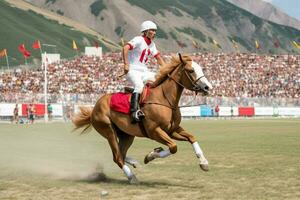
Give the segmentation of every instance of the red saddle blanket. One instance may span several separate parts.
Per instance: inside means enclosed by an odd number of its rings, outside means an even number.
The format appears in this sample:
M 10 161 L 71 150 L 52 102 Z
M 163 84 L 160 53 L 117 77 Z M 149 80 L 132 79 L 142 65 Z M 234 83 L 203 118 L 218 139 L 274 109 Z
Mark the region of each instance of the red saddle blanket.
M 130 112 L 130 105 L 131 93 L 118 92 L 113 94 L 112 95 L 110 102 L 110 107 L 113 111 L 120 112 L 125 114 L 129 114 Z M 145 87 L 141 96 L 140 101 L 140 105 L 144 103 L 146 99 L 149 95 L 150 93 L 150 89 L 149 87 Z
M 130 112 L 130 101 L 131 93 L 127 93 L 119 92 L 118 93 L 114 93 L 111 98 L 110 104 L 110 108 L 115 111 L 127 114 L 131 113 Z

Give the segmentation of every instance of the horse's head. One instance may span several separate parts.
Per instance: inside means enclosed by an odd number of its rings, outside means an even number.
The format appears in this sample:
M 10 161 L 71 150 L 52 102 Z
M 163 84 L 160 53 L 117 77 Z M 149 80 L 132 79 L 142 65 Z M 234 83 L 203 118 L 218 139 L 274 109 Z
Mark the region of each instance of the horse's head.
M 188 56 L 183 57 L 181 54 L 178 54 L 180 60 L 182 64 L 182 69 L 183 73 L 181 76 L 180 81 L 183 86 L 187 89 L 192 91 L 201 92 L 205 94 L 209 94 L 208 93 L 212 88 L 212 86 L 205 76 L 200 65 L 195 62 Z
M 178 54 L 177 56 L 172 55 L 170 62 L 168 63 L 164 66 L 160 68 L 160 70 L 156 76 L 156 81 L 152 84 L 154 88 L 168 78 L 174 81 L 183 88 L 185 88 L 192 91 L 201 92 L 205 94 L 206 95 L 212 88 L 212 86 L 205 76 L 200 65 L 193 61 L 190 56 Z

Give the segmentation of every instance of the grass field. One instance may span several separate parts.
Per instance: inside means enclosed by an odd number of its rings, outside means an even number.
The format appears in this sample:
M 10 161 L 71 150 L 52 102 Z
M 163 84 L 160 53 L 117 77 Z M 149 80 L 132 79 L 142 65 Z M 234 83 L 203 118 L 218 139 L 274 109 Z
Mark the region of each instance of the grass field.
M 129 185 L 121 170 L 113 162 L 109 146 L 105 140 L 94 131 L 86 135 L 71 132 L 73 125 L 60 123 L 25 125 L 0 124 L 0 199 L 140 199 L 257 199 L 300 199 L 300 119 L 276 119 L 272 120 L 215 120 L 183 121 L 183 127 L 195 134 L 210 163 L 210 172 L 201 171 L 190 143 L 178 142 L 178 152 L 174 155 L 164 159 L 155 160 L 147 165 L 142 164 L 137 168 L 133 170 L 140 181 L 140 185 Z M 154 148 L 161 145 L 151 140 L 137 138 L 128 153 L 142 163 L 145 154 Z M 106 177 L 96 179 L 91 175 L 95 172 L 103 172 Z M 100 193 L 104 191 L 109 192 L 105 197 Z

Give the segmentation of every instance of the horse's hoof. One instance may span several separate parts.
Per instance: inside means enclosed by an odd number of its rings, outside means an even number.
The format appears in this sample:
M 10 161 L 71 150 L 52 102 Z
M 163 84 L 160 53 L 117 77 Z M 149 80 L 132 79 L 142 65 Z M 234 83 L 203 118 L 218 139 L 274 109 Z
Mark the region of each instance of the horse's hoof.
M 156 148 L 151 152 L 145 156 L 144 160 L 144 164 L 146 164 L 155 159 L 155 157 L 156 157 L 158 156 L 154 154 L 157 154 L 165 149 L 161 148 L 163 147 L 159 147 L 157 148 Z
M 144 164 L 146 164 L 149 163 L 151 160 L 149 159 L 149 156 L 150 154 L 146 155 L 144 159 Z M 153 160 L 153 159 L 152 160 Z
M 132 175 L 131 179 L 130 177 L 129 179 L 129 183 L 132 184 L 139 184 L 139 182 L 135 175 Z
M 155 157 L 153 155 L 154 152 L 151 152 L 145 156 L 144 160 L 144 164 L 146 164 L 155 159 Z
M 200 168 L 204 171 L 209 171 L 209 169 L 208 164 L 199 164 Z

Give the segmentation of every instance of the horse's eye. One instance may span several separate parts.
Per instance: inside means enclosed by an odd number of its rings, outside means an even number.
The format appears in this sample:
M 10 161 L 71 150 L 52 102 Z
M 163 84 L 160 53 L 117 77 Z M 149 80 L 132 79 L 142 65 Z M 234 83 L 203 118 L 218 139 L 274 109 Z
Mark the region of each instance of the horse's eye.
M 194 73 L 194 69 L 191 65 L 187 64 L 186 63 L 184 67 L 187 72 L 191 74 Z
M 194 73 L 194 69 L 190 69 L 192 70 L 189 70 L 189 73 Z

